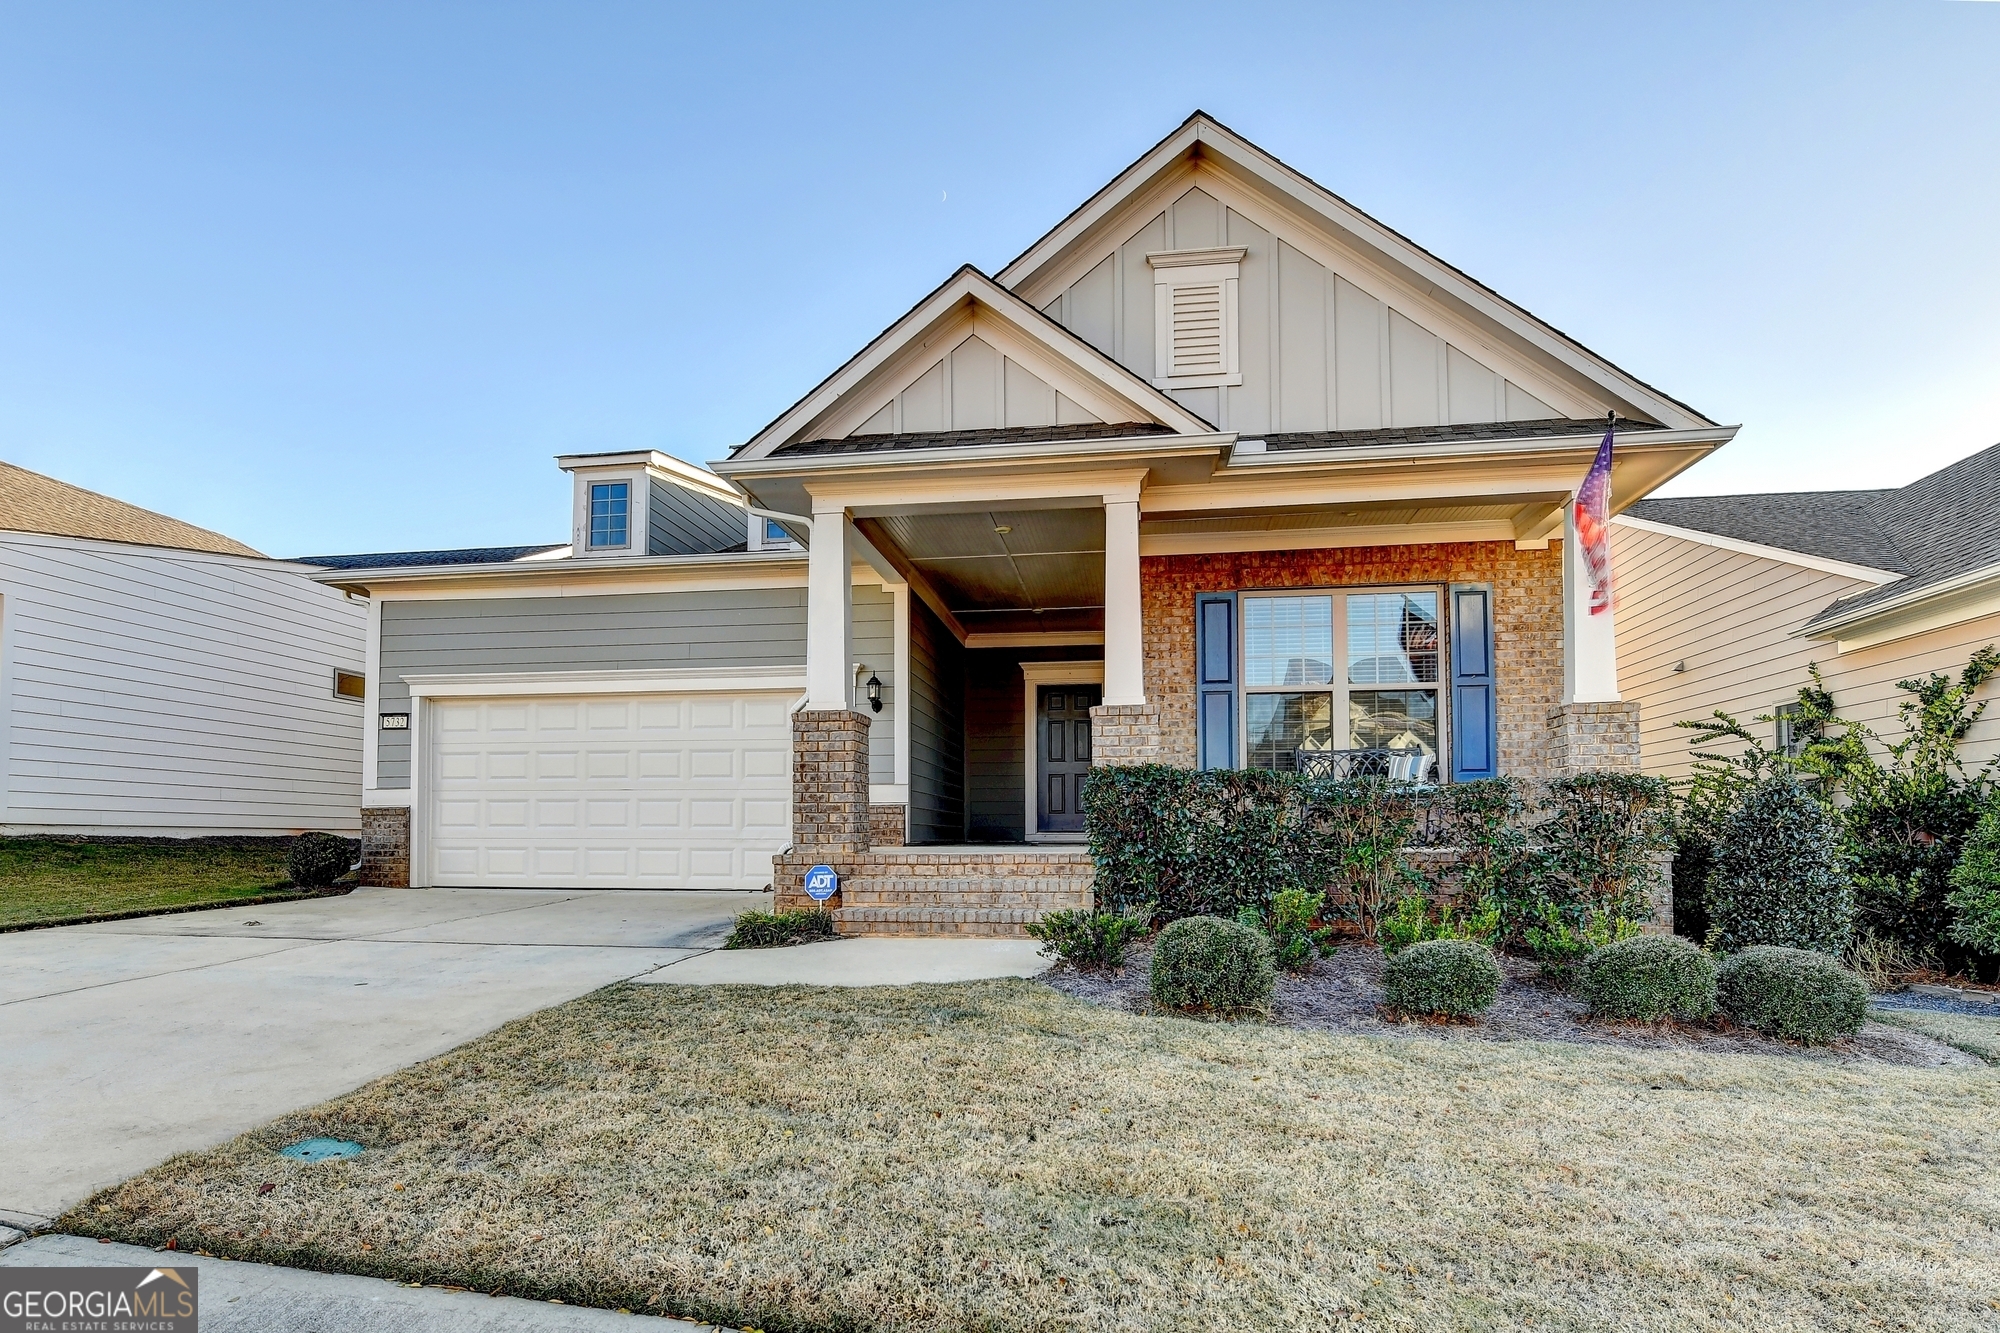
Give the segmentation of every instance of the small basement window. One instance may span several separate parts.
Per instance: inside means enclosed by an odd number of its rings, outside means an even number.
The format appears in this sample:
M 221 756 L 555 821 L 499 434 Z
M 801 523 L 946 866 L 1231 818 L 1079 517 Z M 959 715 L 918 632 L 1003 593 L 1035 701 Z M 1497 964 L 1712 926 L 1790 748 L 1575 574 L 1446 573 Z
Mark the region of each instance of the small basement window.
M 366 698 L 366 677 L 361 673 L 336 669 L 334 673 L 334 696 L 359 701 Z

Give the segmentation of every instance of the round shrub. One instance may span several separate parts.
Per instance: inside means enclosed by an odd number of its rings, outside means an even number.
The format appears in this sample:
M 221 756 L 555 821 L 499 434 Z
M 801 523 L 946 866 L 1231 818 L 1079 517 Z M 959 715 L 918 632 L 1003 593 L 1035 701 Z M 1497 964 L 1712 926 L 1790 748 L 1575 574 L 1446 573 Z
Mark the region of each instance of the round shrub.
M 1597 1017 L 1650 1022 L 1671 1019 L 1698 1021 L 1713 1015 L 1717 1002 L 1716 964 L 1708 954 L 1688 940 L 1673 936 L 1637 936 L 1596 950 L 1585 958 L 1578 975 L 1577 991 Z
M 348 840 L 322 832 L 307 832 L 294 838 L 287 853 L 287 866 L 291 881 L 297 887 L 324 887 L 330 885 L 350 868 L 354 861 L 353 844 Z
M 1391 1009 L 1412 1014 L 1470 1017 L 1486 1011 L 1496 999 L 1502 975 L 1490 949 L 1482 943 L 1460 939 L 1438 939 L 1413 944 L 1388 959 L 1384 973 L 1385 1005 Z
M 1228 1014 L 1266 1010 L 1275 990 L 1275 963 L 1271 945 L 1265 933 L 1220 917 L 1196 916 L 1177 920 L 1160 932 L 1151 961 L 1150 992 L 1154 1003 L 1167 1008 Z
M 1865 1018 L 1869 992 L 1860 978 L 1823 953 L 1773 946 L 1756 946 L 1726 958 L 1717 969 L 1717 994 L 1721 1009 L 1732 1022 L 1813 1046 L 1857 1033 Z
M 1707 906 L 1711 923 L 1726 950 L 1766 944 L 1812 950 L 1838 957 L 1851 937 L 1854 899 L 1834 814 L 1794 778 L 1782 776 L 1761 781 L 1726 821 L 1710 879 Z

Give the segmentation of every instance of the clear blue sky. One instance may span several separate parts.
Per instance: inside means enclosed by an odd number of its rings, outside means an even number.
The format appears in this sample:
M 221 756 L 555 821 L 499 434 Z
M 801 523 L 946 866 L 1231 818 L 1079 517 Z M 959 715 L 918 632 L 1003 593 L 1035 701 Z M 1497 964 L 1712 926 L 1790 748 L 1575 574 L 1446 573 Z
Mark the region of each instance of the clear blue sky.
M 0 0 L 0 457 L 290 554 L 562 540 L 568 508 L 554 453 L 648 446 L 703 461 L 750 435 L 964 261 L 993 271 L 1198 106 L 1649 382 L 1744 430 L 1733 445 L 1676 484 L 1679 494 L 1899 484 L 2000 438 L 2000 4 L 1931 0 L 1877 4 L 923 5 L 853 9 L 825 5 L 16 3 Z

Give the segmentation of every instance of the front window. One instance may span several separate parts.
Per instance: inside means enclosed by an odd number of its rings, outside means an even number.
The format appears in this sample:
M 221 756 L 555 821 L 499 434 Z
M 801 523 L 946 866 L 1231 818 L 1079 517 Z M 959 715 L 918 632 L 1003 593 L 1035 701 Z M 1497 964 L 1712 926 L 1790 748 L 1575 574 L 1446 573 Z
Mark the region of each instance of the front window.
M 1437 754 L 1440 734 L 1440 592 L 1434 589 L 1296 594 L 1246 594 L 1242 599 L 1246 765 L 1288 771 L 1294 768 L 1296 750 L 1391 749 Z
M 589 547 L 594 548 L 617 548 L 629 545 L 629 505 L 630 483 L 623 481 L 591 484 L 589 491 Z

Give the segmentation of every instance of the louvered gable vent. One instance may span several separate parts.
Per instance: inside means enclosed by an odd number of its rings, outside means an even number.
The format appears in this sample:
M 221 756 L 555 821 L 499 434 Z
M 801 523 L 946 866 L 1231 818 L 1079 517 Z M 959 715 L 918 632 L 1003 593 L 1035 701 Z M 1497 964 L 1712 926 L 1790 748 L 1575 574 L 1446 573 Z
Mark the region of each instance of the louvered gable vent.
M 1156 304 L 1156 374 L 1153 382 L 1161 388 L 1189 388 L 1243 383 L 1238 360 L 1237 294 L 1239 266 L 1246 250 L 1236 247 L 1151 253 L 1146 257 L 1154 272 Z

